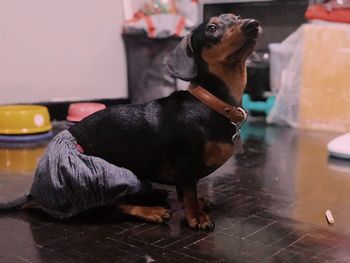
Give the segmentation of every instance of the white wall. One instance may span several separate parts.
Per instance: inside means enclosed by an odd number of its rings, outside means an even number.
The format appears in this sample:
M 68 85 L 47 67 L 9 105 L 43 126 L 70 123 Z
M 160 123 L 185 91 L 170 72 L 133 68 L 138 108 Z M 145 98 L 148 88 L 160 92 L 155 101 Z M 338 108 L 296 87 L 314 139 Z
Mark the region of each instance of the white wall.
M 123 19 L 122 1 L 117 0 L 0 0 L 0 104 L 40 102 L 63 100 L 78 100 L 104 98 L 127 98 L 127 85 L 124 49 L 121 37 L 121 30 Z

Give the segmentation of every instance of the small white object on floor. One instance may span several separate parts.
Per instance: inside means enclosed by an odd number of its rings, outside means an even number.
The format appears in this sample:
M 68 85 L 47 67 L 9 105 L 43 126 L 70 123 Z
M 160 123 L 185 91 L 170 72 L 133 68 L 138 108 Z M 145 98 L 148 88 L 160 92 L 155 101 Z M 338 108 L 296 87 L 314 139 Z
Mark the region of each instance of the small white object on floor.
M 331 212 L 330 210 L 327 210 L 325 214 L 326 214 L 326 217 L 329 224 L 334 224 L 334 222 L 335 222 Z
M 350 159 L 350 133 L 349 133 L 342 135 L 334 139 L 328 143 L 327 147 L 330 155 L 336 157 L 347 159 Z

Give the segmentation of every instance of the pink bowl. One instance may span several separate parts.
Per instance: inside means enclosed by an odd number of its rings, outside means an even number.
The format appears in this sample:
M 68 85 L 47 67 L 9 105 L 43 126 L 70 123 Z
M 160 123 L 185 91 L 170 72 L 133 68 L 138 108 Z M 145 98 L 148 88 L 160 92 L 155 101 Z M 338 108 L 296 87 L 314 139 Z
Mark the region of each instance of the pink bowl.
M 81 121 L 82 119 L 98 111 L 105 109 L 107 107 L 103 104 L 99 103 L 73 103 L 69 105 L 67 119 L 68 121 L 77 122 Z

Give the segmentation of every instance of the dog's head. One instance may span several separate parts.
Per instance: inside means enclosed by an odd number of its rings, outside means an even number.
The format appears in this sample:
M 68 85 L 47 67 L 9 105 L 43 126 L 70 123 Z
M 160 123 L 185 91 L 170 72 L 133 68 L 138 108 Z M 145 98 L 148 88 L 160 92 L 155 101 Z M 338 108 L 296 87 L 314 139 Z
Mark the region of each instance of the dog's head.
M 224 14 L 217 17 L 213 17 L 208 21 L 201 24 L 182 40 L 179 44 L 165 59 L 165 63 L 174 77 L 188 81 L 196 79 L 199 72 L 207 71 L 210 72 L 210 67 L 214 65 L 228 66 L 231 67 L 242 63 L 251 53 L 255 46 L 259 28 L 258 22 L 252 19 L 242 19 L 238 16 L 231 14 Z

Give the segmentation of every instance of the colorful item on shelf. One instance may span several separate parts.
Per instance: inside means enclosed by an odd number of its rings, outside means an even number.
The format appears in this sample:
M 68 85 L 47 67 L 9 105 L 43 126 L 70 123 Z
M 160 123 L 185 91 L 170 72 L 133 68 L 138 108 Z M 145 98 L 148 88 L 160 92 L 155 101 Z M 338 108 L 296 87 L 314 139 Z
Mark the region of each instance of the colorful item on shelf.
M 323 5 L 315 5 L 309 6 L 305 14 L 306 19 L 309 20 L 324 20 L 332 22 L 350 23 L 350 8 L 334 8 L 329 8 L 330 5 L 325 4 Z M 350 7 L 350 3 L 349 2 L 349 7 Z
M 193 27 L 199 22 L 199 5 L 198 1 L 192 0 L 149 0 L 137 11 L 135 13 L 132 19 L 128 19 L 125 23 L 123 29 L 125 34 L 140 35 L 146 34 L 150 38 L 166 38 L 172 36 L 182 37 L 188 34 Z
M 73 103 L 69 105 L 67 119 L 68 121 L 77 122 L 81 121 L 82 119 L 98 111 L 105 109 L 106 107 L 104 104 L 100 103 L 91 103 L 86 102 L 82 103 Z

